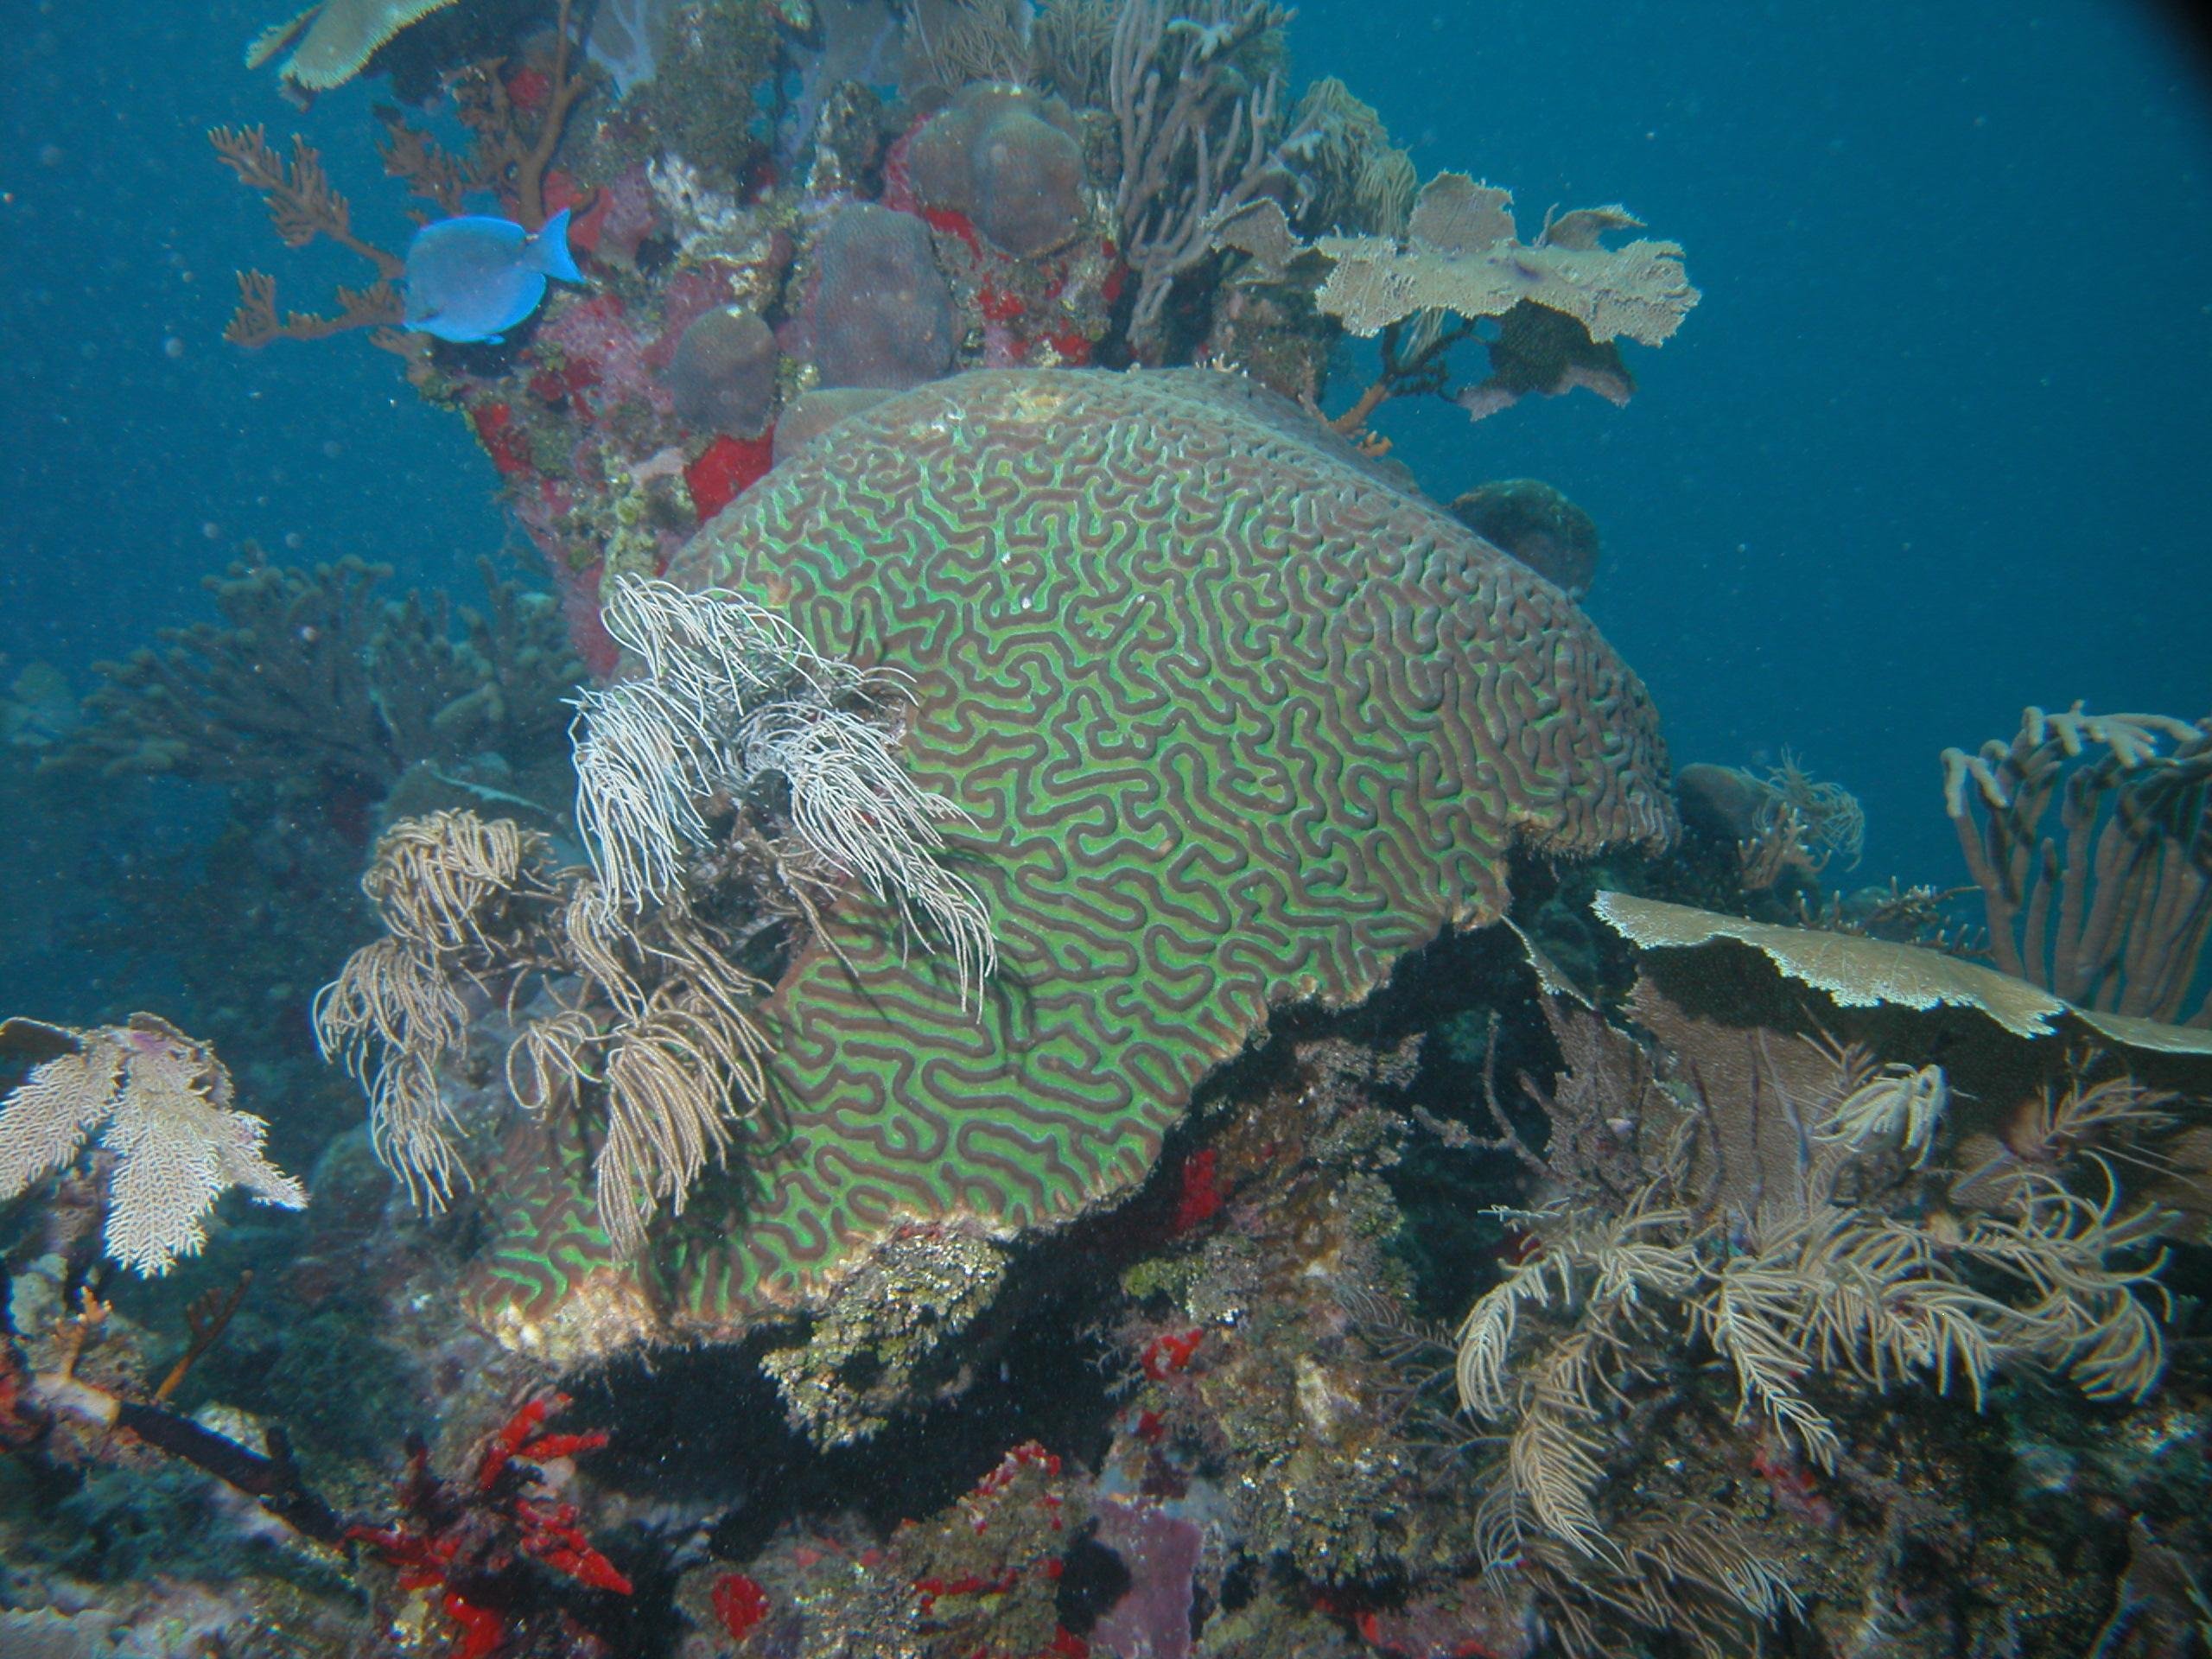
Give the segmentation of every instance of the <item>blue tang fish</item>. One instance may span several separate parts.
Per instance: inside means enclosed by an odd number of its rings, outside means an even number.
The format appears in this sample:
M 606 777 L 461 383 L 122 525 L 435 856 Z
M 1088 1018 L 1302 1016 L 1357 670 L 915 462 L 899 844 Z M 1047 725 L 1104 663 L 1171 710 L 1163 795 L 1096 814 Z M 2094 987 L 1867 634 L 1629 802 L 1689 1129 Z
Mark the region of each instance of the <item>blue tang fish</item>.
M 494 343 L 536 311 L 550 277 L 579 284 L 584 281 L 568 248 L 569 210 L 563 209 L 534 235 L 512 220 L 490 216 L 457 216 L 423 226 L 411 241 L 405 263 L 404 325 L 451 341 Z

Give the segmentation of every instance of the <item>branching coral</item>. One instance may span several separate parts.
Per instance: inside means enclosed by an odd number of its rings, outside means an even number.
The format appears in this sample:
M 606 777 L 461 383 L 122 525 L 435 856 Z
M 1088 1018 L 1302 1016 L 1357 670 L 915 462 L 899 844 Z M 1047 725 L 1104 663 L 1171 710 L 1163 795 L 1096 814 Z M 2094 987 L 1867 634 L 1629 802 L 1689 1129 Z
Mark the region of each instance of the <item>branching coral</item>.
M 2060 715 L 2030 708 L 2011 744 L 1991 741 L 1972 756 L 1955 748 L 1944 751 L 1945 802 L 1986 911 L 1990 950 L 1999 968 L 2085 1007 L 2170 1022 L 2212 1025 L 2209 940 L 2212 937 L 2212 718 L 2193 724 L 2158 715 L 2088 715 L 2079 703 Z M 2052 803 L 2059 804 L 2058 834 L 2044 833 Z
M 1031 24 L 1029 79 L 1061 96 L 1077 109 L 1102 109 L 1107 101 L 1114 40 L 1120 11 L 1116 0 L 1041 0 Z
M 1160 361 L 1162 316 L 1175 282 L 1214 255 L 1224 229 L 1262 197 L 1270 181 L 1288 177 L 1284 155 L 1303 141 L 1304 129 L 1278 132 L 1280 71 L 1257 74 L 1249 60 L 1265 56 L 1270 36 L 1289 19 L 1287 10 L 1262 0 L 1204 0 L 1187 15 L 1171 15 L 1170 0 L 1126 0 L 1116 26 L 1108 83 L 1109 105 L 1118 124 L 1122 172 L 1115 202 L 1123 253 L 1139 281 L 1128 331 L 1133 353 L 1145 361 Z
M 251 269 L 239 272 L 240 304 L 225 330 L 225 338 L 241 346 L 255 349 L 275 339 L 314 340 L 354 329 L 376 328 L 376 343 L 403 353 L 412 349 L 398 331 L 402 308 L 395 283 L 404 269 L 400 258 L 361 239 L 352 232 L 349 203 L 330 184 L 315 149 L 296 135 L 289 164 L 268 144 L 263 127 L 212 129 L 207 137 L 219 156 L 247 187 L 264 194 L 276 235 L 289 247 L 303 247 L 321 235 L 336 242 L 373 264 L 378 279 L 366 289 L 339 288 L 340 312 L 335 317 L 294 311 L 280 321 L 275 307 L 275 277 Z
M 231 1075 L 212 1051 L 156 1016 L 140 1014 L 123 1026 L 80 1030 L 19 1019 L 0 1023 L 0 1053 L 30 1056 L 35 1067 L 0 1106 L 0 1204 L 22 1194 L 31 1184 L 75 1164 L 92 1131 L 101 1128 L 99 1163 L 105 1195 L 105 1247 L 110 1257 L 143 1274 L 165 1274 L 178 1256 L 196 1254 L 206 1243 L 206 1215 L 225 1192 L 238 1185 L 263 1203 L 298 1210 L 308 1201 L 304 1188 L 264 1157 L 264 1120 L 235 1109 Z
M 368 327 L 377 346 L 412 359 L 423 350 L 422 336 L 401 330 L 402 308 L 396 284 L 405 267 L 400 257 L 362 239 L 353 230 L 348 200 L 331 186 L 316 149 L 296 134 L 289 165 L 257 127 L 211 129 L 207 137 L 220 158 L 248 188 L 264 194 L 279 240 L 296 249 L 324 236 L 372 264 L 378 279 L 365 289 L 339 288 L 336 315 L 295 311 L 278 318 L 273 276 L 252 269 L 238 272 L 240 303 L 225 331 L 225 339 L 251 350 L 280 338 L 305 341 Z M 526 228 L 536 230 L 547 219 L 543 181 L 570 112 L 586 86 L 571 64 L 569 3 L 562 0 L 547 88 L 530 111 L 518 111 L 496 61 L 474 67 L 459 79 L 459 113 L 474 140 L 467 157 L 452 156 L 391 108 L 377 111 L 387 132 L 381 146 L 386 168 L 448 215 L 461 213 L 467 191 L 497 190 Z M 249 54 L 250 64 L 264 61 L 305 29 L 308 32 L 283 71 L 287 79 L 311 90 L 336 86 L 359 71 L 372 52 L 402 27 L 451 0 L 328 0 L 264 35 Z
M 1028 80 L 1035 66 L 1027 32 L 1028 6 L 1020 0 L 924 0 L 906 13 L 906 28 L 928 68 L 946 88 L 957 89 L 978 82 L 1010 83 Z
M 1756 1419 L 1823 1468 L 1844 1454 L 1843 1430 L 1821 1395 L 1842 1379 L 1879 1391 L 1923 1376 L 1942 1392 L 1956 1384 L 1979 1402 L 2000 1365 L 2038 1364 L 2064 1372 L 2092 1399 L 2140 1398 L 2157 1383 L 2164 1348 L 2151 1312 L 2164 1255 L 2155 1238 L 2169 1218 L 2152 1205 L 2124 1206 L 2116 1183 L 2101 1203 L 2071 1193 L 2046 1174 L 2017 1180 L 1991 1208 L 1973 1208 L 1968 1186 L 1928 1166 L 1948 1093 L 1938 1068 L 1878 1065 L 1864 1050 L 1694 1016 L 1648 982 L 1639 987 L 1632 1012 L 1659 1041 L 1671 1081 L 1665 1089 L 1642 1083 L 1611 1103 L 1617 1122 L 1632 1125 L 1641 1183 L 1624 1204 L 1577 1152 L 1592 1079 L 1638 1076 L 1623 1054 L 1634 1045 L 1588 1014 L 1548 1004 L 1549 1019 L 1575 1069 L 1547 1103 L 1558 1151 L 1545 1160 L 1560 1201 L 1512 1217 L 1525 1236 L 1516 1263 L 1475 1303 L 1459 1330 L 1457 1381 L 1462 1407 L 1509 1432 L 1498 1505 L 1616 1573 L 1627 1563 L 1604 1499 L 1612 1420 L 1700 1345 L 1729 1367 L 1740 1420 Z M 1741 1580 L 1745 1611 L 1766 1618 L 1791 1593 L 1770 1568 Z M 1521 1529 L 1501 1524 L 1495 1541 L 1510 1542 Z
M 1408 153 L 1393 144 L 1379 115 L 1338 79 L 1330 76 L 1313 82 L 1302 100 L 1294 128 L 1306 136 L 1300 150 L 1313 194 L 1302 222 L 1338 232 L 1396 238 L 1404 234 L 1420 181 Z
M 388 175 L 407 179 L 415 193 L 435 200 L 445 213 L 459 213 L 461 194 L 474 190 L 496 191 L 514 219 L 530 231 L 540 229 L 550 213 L 545 198 L 546 181 L 570 115 L 588 85 L 577 66 L 571 0 L 561 0 L 554 24 L 551 56 L 540 70 L 511 69 L 502 59 L 471 65 L 454 82 L 456 115 L 472 139 L 466 157 L 452 157 L 425 134 L 407 126 L 399 112 L 385 108 L 377 112 L 387 133 L 380 146 Z M 530 84 L 530 96 L 519 97 L 516 88 Z
M 223 621 L 163 632 L 164 649 L 96 666 L 108 682 L 88 699 L 89 717 L 61 759 L 115 772 L 155 772 L 235 784 L 255 782 L 380 798 L 415 766 L 450 766 L 489 749 L 518 764 L 558 739 L 560 699 L 578 673 L 553 605 L 482 570 L 490 601 L 486 613 L 453 609 L 443 594 L 381 603 L 373 591 L 390 570 L 351 558 L 309 570 L 267 565 L 256 556 L 207 582 Z

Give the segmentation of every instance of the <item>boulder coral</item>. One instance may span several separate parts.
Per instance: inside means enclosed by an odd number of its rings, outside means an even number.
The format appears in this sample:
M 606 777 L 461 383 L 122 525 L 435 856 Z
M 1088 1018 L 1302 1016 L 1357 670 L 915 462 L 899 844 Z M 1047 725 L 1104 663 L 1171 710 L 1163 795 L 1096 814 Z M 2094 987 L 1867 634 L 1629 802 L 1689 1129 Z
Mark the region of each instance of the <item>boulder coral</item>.
M 866 203 L 843 207 L 824 232 L 818 248 L 819 283 L 813 306 L 815 359 L 823 386 L 906 390 L 944 373 L 950 365 L 955 344 L 950 290 L 934 261 L 929 232 L 918 219 Z
M 746 1149 L 732 1193 L 701 1198 L 662 1257 L 671 1334 L 716 1338 L 823 1296 L 895 1238 L 938 1226 L 1004 1237 L 1069 1219 L 1137 1185 L 1202 1081 L 1294 1002 L 1355 1005 L 1438 931 L 1501 917 L 1516 846 L 1572 856 L 1672 836 L 1664 749 L 1645 690 L 1571 602 L 1279 399 L 1225 374 L 1180 371 L 1132 376 L 1073 372 L 972 372 L 885 401 L 842 421 L 836 442 L 794 454 L 689 544 L 668 574 L 685 588 L 728 591 L 780 612 L 818 652 L 910 676 L 915 700 L 900 754 L 917 786 L 945 795 L 972 819 L 944 855 L 988 907 L 1001 963 L 979 1003 L 952 957 L 912 947 L 894 909 L 849 891 L 765 1005 L 779 1132 Z M 612 1258 L 592 1243 L 588 1201 L 537 1162 L 531 1197 L 504 1189 L 477 1308 L 497 1328 L 545 1327 Z
M 909 147 L 907 162 L 914 192 L 925 207 L 963 213 L 995 247 L 1016 257 L 1031 259 L 1068 243 L 1080 227 L 1084 164 L 1076 122 L 1058 99 L 1014 86 L 977 83 L 964 89 L 953 104 L 924 125 Z
M 1547 578 L 1575 600 L 1586 596 L 1599 563 L 1600 544 L 1598 529 L 1590 516 L 1555 487 L 1539 480 L 1516 479 L 1488 482 L 1456 498 L 1450 507 L 1454 516 L 1480 536 Z
M 760 437 L 773 416 L 780 353 L 773 333 L 756 313 L 732 307 L 710 310 L 691 321 L 680 336 L 665 378 L 678 417 L 695 430 L 744 438 Z

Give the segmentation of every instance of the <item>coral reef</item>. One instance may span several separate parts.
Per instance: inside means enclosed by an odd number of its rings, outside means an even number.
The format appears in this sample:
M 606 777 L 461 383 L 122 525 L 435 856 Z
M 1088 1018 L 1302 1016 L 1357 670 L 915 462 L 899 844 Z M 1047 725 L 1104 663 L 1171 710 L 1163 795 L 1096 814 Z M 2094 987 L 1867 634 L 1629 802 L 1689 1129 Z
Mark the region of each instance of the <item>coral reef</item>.
M 1280 129 L 1280 33 L 1291 14 L 1265 0 L 1202 0 L 1185 15 L 1172 12 L 1167 0 L 1123 0 L 1115 27 L 1108 74 L 1107 103 L 1117 125 L 1122 169 L 1115 201 L 1122 248 L 1138 280 L 1128 329 L 1131 353 L 1149 364 L 1164 360 L 1164 315 L 1176 282 L 1205 264 L 1217 251 L 1223 232 L 1238 216 L 1287 185 L 1292 173 L 1285 157 L 1306 142 L 1308 128 Z
M 557 606 L 496 589 L 488 620 L 378 601 L 369 567 L 233 570 L 208 625 L 109 673 L 85 721 L 44 677 L 0 708 L 11 810 L 40 788 L 220 808 L 205 845 L 114 864 L 86 1032 L 11 1024 L 89 1080 L 24 1168 L 79 1160 L 1 1257 L 17 1335 L 0 1346 L 0 1635 L 95 1642 L 163 1617 L 248 1651 L 247 1629 L 312 1631 L 323 1649 L 562 1659 L 608 1653 L 1398 1659 L 1758 1651 L 1925 1656 L 2185 1651 L 2205 1638 L 2208 1281 L 2209 722 L 2030 711 L 2018 738 L 1943 761 L 1987 938 L 1928 887 L 1831 890 L 1866 842 L 1859 803 L 1800 766 L 1687 768 L 1674 788 L 1645 692 L 1576 608 L 1599 560 L 1587 516 L 1531 479 L 1424 498 L 1380 425 L 1394 399 L 1439 396 L 1481 417 L 1530 394 L 1632 391 L 1623 341 L 1660 345 L 1698 302 L 1678 249 L 1611 207 L 1551 215 L 1523 241 L 1504 192 L 1414 164 L 1351 88 L 1291 77 L 1287 9 L 1254 0 L 547 0 L 442 12 L 329 1 L 267 45 L 304 92 L 331 31 L 361 24 L 347 72 L 391 74 L 384 162 L 428 212 L 567 219 L 585 282 L 496 343 L 435 342 L 391 330 L 391 256 L 358 238 L 312 148 L 218 135 L 287 245 L 334 241 L 385 278 L 289 320 L 249 273 L 238 342 L 373 326 L 423 397 L 466 418 L 560 591 Z M 316 1178 L 306 1224 L 226 1224 L 158 1283 L 101 1268 L 130 1041 L 207 1048 L 118 1015 L 142 1005 L 216 1035 L 251 1098 L 287 1097 L 274 1155 Z M 321 1158 L 343 1080 L 300 1064 L 306 988 L 342 958 L 314 1033 L 369 1096 Z M 10 934 L 43 974 L 64 913 L 44 898 Z M 0 1142 L 60 1095 L 43 1068 L 0 1111 Z M 548 1431 L 556 1380 L 607 1436 Z M 130 1260 L 197 1246 L 201 1209 Z M 152 965 L 180 998 L 115 1001 Z
M 263 127 L 212 129 L 207 136 L 219 156 L 245 186 L 264 194 L 278 238 L 294 249 L 326 236 L 372 264 L 378 279 L 367 289 L 338 289 L 340 311 L 335 317 L 294 311 L 280 321 L 275 308 L 275 277 L 252 270 L 239 271 L 240 304 L 224 331 L 226 340 L 251 350 L 279 337 L 308 341 L 359 328 L 374 328 L 376 344 L 406 356 L 416 349 L 397 326 L 402 321 L 400 296 L 394 284 L 404 269 L 401 258 L 353 235 L 347 199 L 331 187 L 316 150 L 296 136 L 289 164 L 268 145 Z
M 307 1205 L 306 1190 L 262 1155 L 266 1122 L 236 1109 L 231 1074 L 210 1050 L 156 1016 L 141 1014 L 124 1027 L 83 1031 L 16 1018 L 0 1024 L 0 1053 L 32 1058 L 30 1073 L 0 1103 L 0 1204 L 76 1163 L 92 1129 L 101 1130 L 97 1161 L 105 1211 L 104 1243 L 111 1258 L 140 1274 L 159 1275 L 205 1245 L 207 1213 L 228 1189 L 241 1186 L 260 1202 L 297 1210 Z
M 1434 929 L 1497 914 L 1512 842 L 1560 851 L 1668 836 L 1662 756 L 1641 688 L 1554 590 L 1330 447 L 1302 414 L 1221 376 L 965 375 L 848 418 L 831 456 L 798 455 L 703 535 L 672 574 L 689 584 L 760 594 L 822 652 L 861 652 L 913 677 L 917 700 L 899 756 L 917 784 L 957 804 L 976 825 L 952 837 L 959 871 L 987 903 L 1002 967 L 978 1007 L 956 958 L 909 957 L 895 909 L 847 897 L 779 988 L 770 1014 L 788 1138 L 752 1162 L 747 1227 L 690 1264 L 679 1323 L 708 1332 L 823 1285 L 904 1219 L 1015 1230 L 1077 1213 L 1141 1179 L 1194 1085 L 1289 996 L 1356 1002 Z M 998 477 L 1022 478 L 1031 531 L 1012 538 L 1000 520 Z M 1256 637 L 1221 632 L 1230 613 L 1273 619 Z
M 416 114 L 380 106 L 385 167 L 442 215 L 496 208 L 529 228 L 566 209 L 585 291 L 553 293 L 536 320 L 496 346 L 455 347 L 401 330 L 391 282 L 344 293 L 338 314 L 278 315 L 271 279 L 249 271 L 233 337 L 245 345 L 372 326 L 423 397 L 463 413 L 500 476 L 509 504 L 560 586 L 573 645 L 594 674 L 615 666 L 596 612 L 609 576 L 662 574 L 690 527 L 721 512 L 775 462 L 775 408 L 817 388 L 906 388 L 957 370 L 1204 362 L 1231 365 L 1318 410 L 1340 321 L 1316 301 L 1332 258 L 1292 233 L 1334 234 L 1344 266 L 1395 258 L 1415 201 L 1412 168 L 1372 111 L 1335 80 L 1318 81 L 1286 118 L 1285 9 L 1255 0 L 1059 0 L 1039 9 L 955 0 L 895 7 L 878 0 L 717 0 L 444 16 L 401 34 L 376 60 Z M 1335 423 L 1357 438 L 1388 397 L 1443 394 L 1487 412 L 1526 392 L 1589 385 L 1618 399 L 1632 384 L 1613 344 L 1535 296 L 1500 317 L 1489 380 L 1459 389 L 1446 359 L 1476 331 L 1472 315 L 1394 320 L 1386 330 L 1383 372 Z M 352 236 L 348 212 L 304 145 L 289 172 L 257 130 L 215 135 L 227 161 L 265 195 L 287 243 L 332 235 L 392 276 L 397 260 Z M 1516 257 L 1582 276 L 1624 258 L 1596 245 L 1615 218 L 1570 213 Z M 448 150 L 429 119 L 442 99 L 470 137 Z M 705 321 L 725 309 L 751 314 L 776 335 L 779 365 L 756 329 Z M 1424 235 L 1442 224 L 1448 180 L 1432 186 Z M 377 10 L 332 3 L 319 22 Z
M 1627 1097 L 1578 1070 L 1545 1108 L 1554 1122 L 1547 1172 L 1573 1199 L 1514 1217 L 1528 1241 L 1516 1265 L 1477 1302 L 1459 1329 L 1457 1379 L 1462 1407 L 1512 1433 L 1492 1526 L 1500 1550 L 1513 1554 L 1532 1525 L 1596 1560 L 1620 1559 L 1596 1507 L 1607 1414 L 1673 1346 L 1700 1338 L 1732 1368 L 1739 1418 L 1764 1418 L 1781 1441 L 1825 1470 L 1835 1467 L 1843 1441 L 1815 1400 L 1815 1379 L 1841 1372 L 1878 1389 L 1923 1375 L 1941 1390 L 1956 1382 L 1980 1403 L 1999 1365 L 2032 1362 L 2063 1370 L 2091 1398 L 2143 1398 L 2159 1378 L 2164 1346 L 2146 1302 L 2156 1303 L 2160 1211 L 2146 1205 L 2122 1213 L 2117 1187 L 2098 1204 L 2029 1178 L 1977 1188 L 2001 1202 L 1984 1209 L 1957 1183 L 1934 1204 L 1915 1191 L 1951 1098 L 1941 1068 L 1878 1064 L 1866 1051 L 1773 1032 L 1737 1032 L 1690 1014 L 1646 982 L 1630 1008 L 1674 1055 L 1675 1075 L 1695 1091 L 1688 1110 L 1656 1083 Z M 1751 1614 L 1770 1618 L 1787 1595 L 1777 1574 L 1744 1560 L 1717 1575 Z M 1587 1128 L 1608 1110 L 1632 1127 L 1593 1162 Z M 1553 1008 L 1563 1050 L 1599 1052 L 1622 1040 L 1595 1029 L 1571 1033 Z M 1517 1333 L 1541 1322 L 1547 1344 L 1530 1356 Z M 1618 1052 L 1596 1063 L 1615 1078 L 1631 1068 Z M 1993 1276 L 2012 1296 L 1981 1287 Z
M 935 263 L 928 232 L 918 219 L 867 203 L 855 203 L 838 213 L 818 244 L 819 286 L 812 305 L 814 353 L 823 386 L 905 390 L 942 375 L 950 367 L 955 345 L 950 291 Z
M 915 194 L 926 207 L 963 213 L 994 247 L 1019 258 L 1033 258 L 1053 251 L 1073 238 L 1080 226 L 1084 162 L 1075 121 L 1059 101 L 1013 87 L 976 84 L 964 88 L 950 106 L 925 124 L 908 144 L 906 162 Z
M 1999 969 L 2082 1007 L 2164 1022 L 2212 1025 L 2212 722 L 2131 715 L 2088 715 L 2079 702 L 2060 715 L 2030 708 L 2011 744 L 1991 741 L 1974 754 L 1944 751 L 1945 802 L 1986 909 L 1990 952 Z M 2059 835 L 2045 835 L 2043 825 L 2053 801 L 2060 803 Z

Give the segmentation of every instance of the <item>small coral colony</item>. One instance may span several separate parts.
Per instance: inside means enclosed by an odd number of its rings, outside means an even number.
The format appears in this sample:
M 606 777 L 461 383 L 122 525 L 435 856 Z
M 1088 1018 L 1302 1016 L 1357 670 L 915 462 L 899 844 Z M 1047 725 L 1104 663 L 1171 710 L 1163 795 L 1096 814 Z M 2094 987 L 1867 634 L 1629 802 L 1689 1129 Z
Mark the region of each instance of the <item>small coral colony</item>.
M 359 561 L 289 569 L 251 548 L 211 588 L 218 613 L 117 664 L 80 705 L 50 670 L 15 681 L 0 789 L 47 879 L 11 900 L 23 947 L 108 965 L 1 1030 L 0 1650 L 45 1655 L 891 1656 L 2184 1655 L 2209 1641 L 2205 1231 L 2212 1217 L 2212 721 L 2029 709 L 2018 733 L 1929 766 L 1962 850 L 1956 887 L 1858 887 L 1859 803 L 1803 768 L 1671 767 L 1645 689 L 1576 607 L 1599 565 L 1591 518 L 1540 480 L 1416 480 L 1387 452 L 1393 401 L 1440 397 L 1486 420 L 1529 395 L 1630 397 L 1630 353 L 1663 343 L 1696 306 L 1681 251 L 1614 205 L 1516 217 L 1506 192 L 1451 171 L 1426 181 L 1347 86 L 1292 75 L 1287 11 L 1251 0 L 321 0 L 248 53 L 295 103 L 362 75 L 385 89 L 371 137 L 419 225 L 404 247 L 366 240 L 312 146 L 252 127 L 209 135 L 289 249 L 328 239 L 360 259 L 363 283 L 300 311 L 247 270 L 229 340 L 276 351 L 358 331 L 480 442 L 531 550 L 469 610 Z M 182 802 L 211 829 L 185 852 L 130 827 Z

